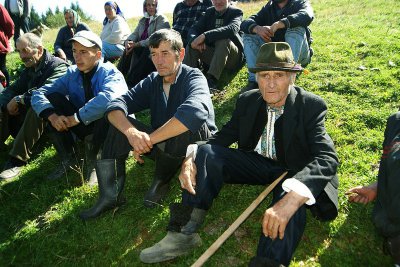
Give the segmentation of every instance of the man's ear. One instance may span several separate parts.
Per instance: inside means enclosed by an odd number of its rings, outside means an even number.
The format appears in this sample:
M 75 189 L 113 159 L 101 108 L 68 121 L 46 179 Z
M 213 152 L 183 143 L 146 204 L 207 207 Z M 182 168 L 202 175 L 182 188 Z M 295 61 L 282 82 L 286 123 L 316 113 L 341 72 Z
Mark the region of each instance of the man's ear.
M 97 50 L 96 53 L 96 59 L 101 59 L 102 55 L 102 51 L 101 50 Z
M 38 53 L 41 57 L 43 54 L 44 50 L 43 46 L 38 46 L 37 50 L 38 48 Z
M 179 52 L 179 60 L 182 62 L 184 58 L 185 54 L 185 48 L 181 48 L 181 50 Z

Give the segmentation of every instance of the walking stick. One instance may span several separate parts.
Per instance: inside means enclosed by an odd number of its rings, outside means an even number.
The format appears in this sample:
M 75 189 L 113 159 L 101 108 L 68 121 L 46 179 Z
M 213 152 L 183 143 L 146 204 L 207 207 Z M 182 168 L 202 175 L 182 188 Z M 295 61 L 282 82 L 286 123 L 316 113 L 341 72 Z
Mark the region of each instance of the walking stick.
M 285 176 L 288 172 L 285 172 L 279 177 L 264 190 L 252 203 L 235 221 L 208 249 L 199 257 L 195 263 L 190 266 L 192 267 L 201 267 L 219 248 L 232 234 L 250 215 L 274 188 Z

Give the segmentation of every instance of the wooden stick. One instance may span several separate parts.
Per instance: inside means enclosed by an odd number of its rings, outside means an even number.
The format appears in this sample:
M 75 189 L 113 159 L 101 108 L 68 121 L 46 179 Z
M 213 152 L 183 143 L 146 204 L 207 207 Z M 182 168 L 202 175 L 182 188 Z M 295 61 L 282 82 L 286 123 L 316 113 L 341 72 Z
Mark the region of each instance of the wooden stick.
M 235 221 L 208 249 L 200 256 L 195 263 L 190 266 L 192 267 L 201 267 L 219 248 L 232 234 L 250 215 L 274 188 L 285 176 L 288 172 L 285 172 L 279 177 L 264 190 L 252 203 Z

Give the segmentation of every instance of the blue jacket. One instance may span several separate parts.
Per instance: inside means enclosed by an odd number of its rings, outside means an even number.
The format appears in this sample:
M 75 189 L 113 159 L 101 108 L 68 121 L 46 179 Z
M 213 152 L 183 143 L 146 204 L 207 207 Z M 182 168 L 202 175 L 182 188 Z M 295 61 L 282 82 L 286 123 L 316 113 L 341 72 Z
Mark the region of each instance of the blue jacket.
M 116 99 L 110 102 L 107 108 L 107 112 L 115 110 L 121 110 L 127 115 L 149 109 L 151 116 L 151 125 L 153 129 L 157 129 L 163 125 L 169 120 L 174 117 L 187 127 L 193 133 L 197 132 L 205 122 L 212 134 L 217 130 L 214 120 L 215 119 L 214 110 L 208 88 L 206 79 L 200 70 L 181 64 L 176 80 L 171 86 L 168 100 L 166 99 L 163 89 L 163 78 L 155 71 L 127 92 L 127 93 Z
M 32 107 L 38 115 L 45 110 L 54 108 L 46 97 L 46 95 L 57 92 L 69 97 L 70 102 L 78 108 L 79 108 L 79 116 L 83 123 L 87 125 L 96 120 L 104 116 L 107 104 L 112 100 L 124 94 L 128 89 L 123 76 L 117 68 L 110 62 L 104 63 L 100 61 L 97 67 L 97 69 L 91 80 L 91 89 L 92 87 L 94 97 L 85 104 L 85 94 L 83 86 L 83 77 L 76 65 L 69 67 L 66 74 L 60 78 L 56 80 L 53 84 L 45 85 L 39 89 L 34 91 L 31 101 Z

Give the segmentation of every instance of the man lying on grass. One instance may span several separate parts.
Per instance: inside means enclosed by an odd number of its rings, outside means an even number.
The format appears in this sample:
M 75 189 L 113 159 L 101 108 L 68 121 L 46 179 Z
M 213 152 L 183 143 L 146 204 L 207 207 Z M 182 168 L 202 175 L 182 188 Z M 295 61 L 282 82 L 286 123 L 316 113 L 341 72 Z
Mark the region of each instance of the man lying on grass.
M 294 85 L 296 73 L 301 71 L 301 67 L 294 62 L 290 46 L 286 43 L 272 43 L 263 44 L 257 56 L 257 62 L 251 71 L 255 72 L 260 89 L 255 89 L 240 95 L 230 121 L 204 144 L 200 144 L 197 154 L 192 153 L 184 160 L 179 178 L 183 189 L 182 203 L 170 205 L 170 221 L 166 237 L 152 247 L 143 250 L 140 255 L 141 262 L 150 263 L 161 262 L 177 257 L 200 245 L 201 241 L 198 231 L 207 213 L 222 187 L 224 183 L 268 185 L 283 172 L 288 171 L 288 177 L 274 189 L 272 204 L 265 212 L 256 256 L 250 261 L 250 266 L 270 266 L 289 265 L 293 254 L 303 234 L 306 223 L 306 207 L 310 208 L 315 217 L 322 220 L 332 220 L 338 215 L 338 179 L 336 173 L 338 161 L 332 140 L 326 132 L 324 124 L 327 107 L 321 98 Z M 234 142 L 238 142 L 238 149 L 229 148 Z

